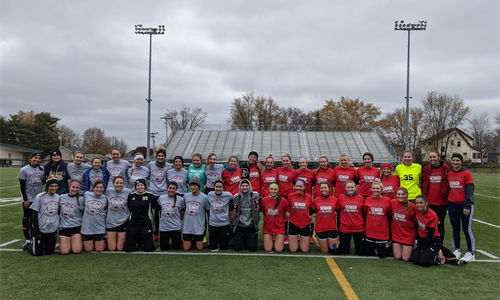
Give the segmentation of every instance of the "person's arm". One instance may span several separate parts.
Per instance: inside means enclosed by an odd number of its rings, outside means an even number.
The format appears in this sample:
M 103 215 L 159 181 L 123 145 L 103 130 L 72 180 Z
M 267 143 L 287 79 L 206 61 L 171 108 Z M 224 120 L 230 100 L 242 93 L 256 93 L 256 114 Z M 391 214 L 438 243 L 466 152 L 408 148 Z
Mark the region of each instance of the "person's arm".
M 285 214 L 284 219 L 285 217 L 285 222 L 288 222 L 289 221 L 290 213 L 288 210 Z
M 424 242 L 424 248 L 428 248 L 431 244 L 433 239 L 434 231 L 435 233 L 435 228 L 429 228 L 428 231 L 428 233 Z
M 28 199 L 26 191 L 26 180 L 22 179 L 19 179 L 21 191 L 24 200 L 23 204 L 26 209 L 28 209 L 30 205 L 30 201 Z
M 465 216 L 468 216 L 470 213 L 471 208 L 474 203 L 474 194 L 473 196 L 474 190 L 474 184 L 472 183 L 470 183 L 465 185 L 465 197 L 464 208 L 463 212 Z

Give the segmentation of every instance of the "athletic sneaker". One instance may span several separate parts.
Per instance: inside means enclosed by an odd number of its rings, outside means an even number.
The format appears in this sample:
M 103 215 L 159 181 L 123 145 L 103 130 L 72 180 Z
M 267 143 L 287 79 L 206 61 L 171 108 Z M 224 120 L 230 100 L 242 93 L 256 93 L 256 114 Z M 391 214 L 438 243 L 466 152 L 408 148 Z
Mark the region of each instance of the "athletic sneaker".
M 206 244 L 207 243 L 207 239 L 205 236 L 203 239 L 203 243 Z
M 153 238 L 153 242 L 157 241 L 158 239 L 159 241 L 159 235 L 154 235 Z
M 217 248 L 215 249 L 211 249 L 212 252 L 217 252 L 220 250 Z
M 442 252 L 442 250 L 440 250 L 437 257 L 439 262 L 439 264 L 445 264 L 446 260 Z
M 314 242 L 312 235 L 310 238 L 310 244 L 313 244 Z
M 475 259 L 475 255 L 471 252 L 467 252 L 461 260 L 468 262 L 476 260 Z
M 31 241 L 27 240 L 26 239 L 26 243 L 23 245 L 22 250 L 25 252 L 29 251 L 28 250 L 28 244 L 31 244 Z
M 229 246 L 233 246 L 233 238 L 231 238 L 228 243 Z
M 289 241 L 287 236 L 284 241 L 284 244 L 287 245 L 289 244 Z
M 461 258 L 461 253 L 459 249 L 456 249 L 453 253 L 453 254 L 457 259 L 457 260 Z

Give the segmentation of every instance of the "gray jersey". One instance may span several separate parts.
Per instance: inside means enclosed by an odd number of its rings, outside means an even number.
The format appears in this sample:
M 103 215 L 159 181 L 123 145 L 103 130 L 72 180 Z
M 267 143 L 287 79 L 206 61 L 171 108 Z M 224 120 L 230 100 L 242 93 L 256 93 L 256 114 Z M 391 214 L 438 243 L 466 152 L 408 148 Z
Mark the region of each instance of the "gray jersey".
M 83 212 L 84 208 L 81 204 L 82 203 L 78 204 L 83 197 L 80 196 L 78 202 L 76 196 L 69 196 L 69 194 L 64 194 L 59 197 L 60 213 L 59 226 L 59 230 L 67 228 L 73 228 L 78 227 L 82 225 Z
M 214 188 L 214 184 L 216 180 L 221 180 L 222 173 L 225 167 L 221 164 L 214 164 L 216 165 L 212 168 L 208 165 L 205 169 L 205 173 L 207 180 L 207 188 Z
M 142 178 L 146 179 L 146 183 L 148 181 L 150 176 L 150 172 L 149 168 L 142 166 L 138 168 L 133 167 L 129 169 L 128 168 L 128 172 L 130 183 L 130 189 L 132 193 L 136 193 L 135 184 L 136 180 Z M 147 190 L 147 185 L 146 188 Z
M 155 196 L 159 196 L 163 194 L 167 193 L 167 171 L 173 167 L 167 162 L 164 167 L 160 168 L 157 166 L 155 160 L 149 163 L 148 167 L 150 170 L 150 182 L 149 191 Z
M 209 225 L 211 226 L 220 227 L 225 226 L 230 224 L 229 213 L 229 204 L 233 197 L 231 193 L 223 191 L 221 195 L 217 195 L 214 191 L 208 193 L 208 200 L 210 204 L 210 212 Z
M 106 228 L 114 228 L 122 225 L 128 220 L 130 215 L 130 211 L 127 205 L 127 200 L 130 193 L 130 189 L 124 188 L 120 191 L 117 191 L 109 188 L 106 192 L 106 197 L 108 201 L 108 209 L 106 219 Z
M 67 167 L 67 170 L 69 174 L 70 179 L 79 181 L 81 185 L 79 193 L 83 195 L 85 192 L 86 188 L 85 175 L 84 176 L 85 171 L 86 171 L 91 168 L 91 165 L 87 164 L 88 163 L 83 163 L 79 166 L 74 163 L 70 163 Z
M 95 182 L 99 180 L 103 180 L 103 169 L 100 168 L 96 170 L 95 169 L 91 169 L 89 173 L 89 181 L 90 187 L 93 187 Z
M 82 221 L 81 234 L 90 235 L 101 234 L 105 234 L 106 230 L 106 219 L 105 210 L 107 207 L 107 197 L 103 194 L 98 197 L 94 195 L 94 192 L 86 192 L 80 202 L 85 208 L 83 217 Z
M 24 199 L 24 196 L 22 196 L 22 200 L 25 201 L 29 200 L 30 202 L 34 201 L 36 196 L 43 191 L 43 184 L 42 184 L 44 176 L 44 169 L 40 170 L 39 166 L 34 167 L 27 165 L 20 170 L 17 178 L 26 181 L 26 194 L 28 199 Z
M 59 222 L 59 217 L 58 213 L 59 207 L 59 195 L 56 194 L 52 196 L 47 193 L 39 193 L 35 198 L 34 202 L 30 206 L 31 209 L 38 212 L 38 220 L 39 228 L 40 232 L 46 234 L 55 232 L 57 230 Z
M 159 225 L 159 231 L 176 231 L 181 229 L 181 224 L 179 204 L 182 202 L 182 198 L 176 195 L 176 202 L 174 207 L 174 198 L 171 198 L 166 195 L 161 195 L 158 200 L 158 205 L 161 206 L 161 217 Z
M 185 234 L 203 235 L 205 230 L 205 212 L 210 209 L 210 205 L 208 199 L 206 195 L 201 193 L 195 197 L 192 193 L 188 193 L 184 195 L 183 200 L 179 204 L 179 210 L 185 209 L 182 233 Z
M 188 191 L 187 183 L 188 179 L 188 171 L 183 168 L 179 171 L 175 170 L 176 169 L 171 169 L 167 171 L 167 181 L 170 182 L 176 182 L 178 186 L 177 193 L 183 195 Z
M 124 179 L 124 187 L 128 187 L 129 184 L 128 179 L 128 169 L 130 165 L 127 161 L 123 160 L 121 160 L 117 163 L 112 162 L 114 161 L 108 161 L 106 165 L 106 167 L 109 173 L 109 176 L 108 189 L 114 189 L 113 182 L 114 178 L 118 176 L 122 176 Z

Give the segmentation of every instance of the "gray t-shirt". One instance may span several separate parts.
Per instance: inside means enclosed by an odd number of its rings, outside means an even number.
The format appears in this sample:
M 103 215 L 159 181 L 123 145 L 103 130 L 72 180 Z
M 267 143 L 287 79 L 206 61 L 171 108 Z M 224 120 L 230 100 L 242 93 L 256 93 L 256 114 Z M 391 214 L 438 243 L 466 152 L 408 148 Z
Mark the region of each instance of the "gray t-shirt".
M 188 191 L 187 183 L 188 179 L 188 171 L 183 168 L 179 171 L 175 170 L 176 169 L 171 169 L 167 171 L 167 180 L 169 182 L 175 181 L 178 185 L 177 193 L 183 195 Z
M 121 160 L 117 163 L 112 162 L 114 161 L 108 161 L 106 165 L 106 167 L 109 173 L 109 179 L 108 186 L 107 184 L 108 189 L 114 189 L 113 182 L 114 178 L 118 176 L 122 176 L 124 179 L 124 187 L 128 187 L 129 184 L 128 179 L 128 171 L 127 171 L 130 165 L 127 161 L 123 160 Z
M 100 168 L 96 170 L 95 169 L 91 169 L 89 173 L 89 181 L 90 187 L 93 187 L 95 182 L 99 180 L 103 180 L 103 170 Z M 90 188 L 89 189 L 90 191 Z
M 207 180 L 207 188 L 214 188 L 214 184 L 216 180 L 220 180 L 224 169 L 224 166 L 221 164 L 215 164 L 215 165 L 212 169 L 208 164 L 205 169 L 205 173 Z
M 210 204 L 210 210 L 209 225 L 212 226 L 219 227 L 226 226 L 230 224 L 229 213 L 229 202 L 233 199 L 233 195 L 229 192 L 223 191 L 221 195 L 217 195 L 214 191 L 208 193 L 208 200 Z
M 251 197 L 246 197 L 248 201 L 241 203 L 241 207 L 240 211 L 239 222 L 238 227 L 246 228 L 253 227 L 252 210 L 252 206 Z
M 67 228 L 73 228 L 78 227 L 82 225 L 83 212 L 84 208 L 81 204 L 82 197 L 80 196 L 77 203 L 77 196 L 69 196 L 69 194 L 64 194 L 59 197 L 60 213 L 59 226 L 59 230 Z M 80 205 L 77 204 L 80 202 Z
M 142 166 L 138 168 L 132 168 L 128 169 L 128 173 L 130 182 L 130 189 L 132 193 L 136 193 L 135 184 L 136 180 L 142 178 L 146 179 L 146 183 L 148 181 L 150 176 L 150 172 L 149 168 Z M 146 188 L 147 190 L 147 185 Z
M 81 234 L 90 235 L 101 234 L 105 234 L 106 230 L 106 218 L 105 211 L 107 207 L 107 197 L 103 194 L 98 197 L 94 195 L 94 192 L 86 192 L 80 202 L 85 208 L 83 217 L 82 221 Z
M 33 202 L 36 196 L 43 191 L 43 184 L 42 184 L 44 176 L 44 169 L 40 170 L 39 166 L 34 167 L 27 165 L 20 170 L 17 178 L 26 181 L 26 194 L 28 199 L 24 199 L 23 195 L 22 198 L 23 202 L 27 200 Z
M 106 196 L 108 203 L 108 209 L 106 219 L 106 228 L 114 228 L 122 225 L 129 219 L 130 215 L 130 211 L 127 205 L 127 200 L 130 193 L 131 193 L 129 189 L 123 188 L 120 192 L 113 189 L 108 189 L 106 192 Z
M 150 177 L 150 184 L 149 189 L 151 193 L 155 196 L 159 196 L 162 194 L 167 193 L 167 171 L 173 167 L 167 162 L 164 167 L 160 168 L 157 166 L 155 161 L 151 161 L 148 166 L 151 172 Z
M 210 209 L 210 205 L 208 199 L 206 195 L 201 193 L 195 197 L 192 193 L 186 193 L 183 198 L 183 199 L 179 204 L 179 209 L 181 210 L 185 208 L 182 233 L 184 234 L 203 235 L 205 230 L 205 215 L 206 211 Z
M 30 206 L 31 209 L 38 212 L 38 220 L 39 228 L 40 232 L 46 234 L 55 232 L 57 230 L 59 222 L 59 217 L 58 213 L 59 207 L 59 195 L 56 194 L 52 196 L 47 193 L 39 193 L 35 198 L 34 202 Z
M 83 163 L 79 166 L 74 163 L 70 163 L 69 165 L 68 163 L 67 169 L 70 179 L 79 181 L 81 185 L 79 193 L 83 195 L 85 193 L 86 189 L 86 185 L 84 173 L 89 169 L 91 168 L 91 165 L 87 164 L 88 163 Z
M 171 198 L 167 195 L 160 195 L 158 201 L 158 205 L 161 206 L 161 217 L 159 225 L 159 231 L 176 231 L 181 230 L 181 224 L 179 204 L 182 202 L 182 197 L 176 196 L 176 202 L 174 207 L 174 198 Z

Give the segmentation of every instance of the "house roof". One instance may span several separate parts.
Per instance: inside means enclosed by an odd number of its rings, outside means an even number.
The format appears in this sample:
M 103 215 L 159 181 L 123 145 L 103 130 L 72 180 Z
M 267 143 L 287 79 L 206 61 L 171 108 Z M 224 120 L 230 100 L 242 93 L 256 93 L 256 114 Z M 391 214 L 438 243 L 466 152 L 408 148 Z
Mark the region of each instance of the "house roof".
M 77 147 L 71 147 L 61 146 L 63 147 L 59 147 L 65 149 L 72 153 L 77 152 L 75 151 L 80 151 L 86 154 L 86 151 L 84 149 Z
M 4 143 L 0 143 L 1 146 L 5 146 L 14 148 L 24 150 L 27 152 L 42 152 L 42 150 L 38 150 L 24 147 L 13 145 L 6 144 Z

